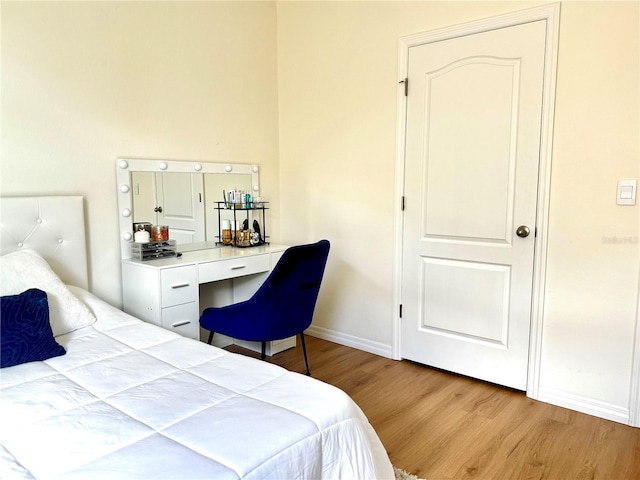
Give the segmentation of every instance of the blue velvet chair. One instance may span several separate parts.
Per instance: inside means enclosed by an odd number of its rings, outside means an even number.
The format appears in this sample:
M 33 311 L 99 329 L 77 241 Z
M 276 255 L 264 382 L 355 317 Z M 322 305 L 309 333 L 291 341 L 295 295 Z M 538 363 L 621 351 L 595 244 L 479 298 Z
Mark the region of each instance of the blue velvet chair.
M 268 277 L 253 296 L 248 300 L 223 307 L 205 309 L 200 318 L 200 326 L 210 332 L 208 342 L 212 343 L 214 333 L 219 333 L 240 340 L 262 342 L 261 358 L 264 359 L 266 342 L 290 337 L 299 334 L 303 350 L 306 368 L 306 375 L 310 375 L 304 335 L 304 330 L 310 326 L 330 247 L 329 241 L 322 240 L 317 243 L 290 247 L 284 253 Z

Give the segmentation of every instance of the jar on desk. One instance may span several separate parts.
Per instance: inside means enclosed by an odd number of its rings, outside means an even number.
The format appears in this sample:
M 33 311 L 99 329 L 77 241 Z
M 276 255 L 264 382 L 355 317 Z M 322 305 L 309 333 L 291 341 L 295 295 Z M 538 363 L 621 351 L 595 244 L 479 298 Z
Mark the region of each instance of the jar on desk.
M 227 245 L 231 245 L 233 241 L 232 237 L 231 224 L 230 220 L 222 220 L 221 233 L 221 239 L 223 244 Z
M 169 239 L 169 227 L 164 225 L 153 225 L 151 228 L 151 240 L 155 242 L 165 241 Z

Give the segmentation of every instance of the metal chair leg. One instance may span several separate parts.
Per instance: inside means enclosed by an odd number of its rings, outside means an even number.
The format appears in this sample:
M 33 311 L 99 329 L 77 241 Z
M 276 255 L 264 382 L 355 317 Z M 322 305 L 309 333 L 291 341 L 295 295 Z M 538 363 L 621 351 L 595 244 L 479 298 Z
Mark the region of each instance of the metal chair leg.
M 308 376 L 312 375 L 310 373 L 307 355 L 306 345 L 305 342 L 304 334 L 302 331 L 300 334 L 304 357 L 305 361 L 306 369 L 306 375 Z
M 209 335 L 208 342 L 209 346 L 210 345 L 212 344 L 212 341 L 214 333 L 212 330 Z
M 262 341 L 261 354 L 261 360 L 265 360 L 266 356 L 266 341 Z

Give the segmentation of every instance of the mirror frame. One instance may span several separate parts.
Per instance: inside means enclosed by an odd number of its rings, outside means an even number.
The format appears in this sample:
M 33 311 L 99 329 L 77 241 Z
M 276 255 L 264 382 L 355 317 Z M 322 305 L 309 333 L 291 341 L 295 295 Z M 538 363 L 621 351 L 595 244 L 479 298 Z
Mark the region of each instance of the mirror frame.
M 133 198 L 131 172 L 167 172 L 190 173 L 213 173 L 222 174 L 226 173 L 241 174 L 250 174 L 253 193 L 254 196 L 259 196 L 259 169 L 257 165 L 230 163 L 221 163 L 171 160 L 145 159 L 118 158 L 116 165 L 117 196 L 119 225 L 119 235 L 121 247 L 121 256 L 122 260 L 130 258 L 130 243 L 133 239 L 132 212 Z

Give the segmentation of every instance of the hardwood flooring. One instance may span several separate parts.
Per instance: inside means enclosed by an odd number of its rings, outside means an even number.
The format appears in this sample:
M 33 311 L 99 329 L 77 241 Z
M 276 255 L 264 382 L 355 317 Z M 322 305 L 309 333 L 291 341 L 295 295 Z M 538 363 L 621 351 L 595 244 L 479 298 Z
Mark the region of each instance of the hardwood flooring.
M 405 361 L 396 361 L 312 337 L 306 336 L 312 376 L 342 389 L 360 406 L 377 432 L 394 465 L 427 480 L 471 479 L 630 480 L 640 479 L 640 429 L 583 414 L 529 399 L 523 393 Z M 298 347 L 267 358 L 271 362 L 293 371 L 304 372 L 302 349 Z M 228 350 L 258 357 L 255 353 L 232 345 Z

